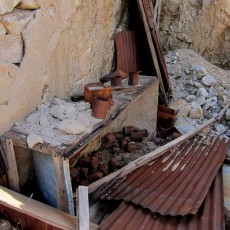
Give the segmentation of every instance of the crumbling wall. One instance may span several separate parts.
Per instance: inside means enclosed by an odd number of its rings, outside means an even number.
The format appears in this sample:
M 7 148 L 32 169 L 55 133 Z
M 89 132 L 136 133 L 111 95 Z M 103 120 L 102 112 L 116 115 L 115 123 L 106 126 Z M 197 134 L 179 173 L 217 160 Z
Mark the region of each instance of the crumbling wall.
M 81 93 L 85 83 L 96 81 L 103 75 L 110 72 L 114 57 L 114 46 L 113 35 L 117 30 L 125 27 L 127 19 L 127 1 L 97 0 L 98 1 L 86 0 L 17 0 L 0 0 L 0 135 L 9 129 L 14 123 L 35 110 L 36 106 L 41 103 L 41 99 L 46 95 L 56 96 L 60 98 L 67 98 L 71 95 Z
M 209 61 L 220 66 L 230 67 L 230 0 L 162 0 L 161 27 L 161 37 L 165 50 L 173 50 L 179 48 L 187 48 L 192 49 L 200 54 Z

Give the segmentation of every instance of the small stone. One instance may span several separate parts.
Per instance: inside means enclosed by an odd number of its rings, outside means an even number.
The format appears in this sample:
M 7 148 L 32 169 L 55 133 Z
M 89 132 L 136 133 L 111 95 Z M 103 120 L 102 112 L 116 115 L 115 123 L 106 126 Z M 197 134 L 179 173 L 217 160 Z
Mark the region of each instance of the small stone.
M 227 130 L 224 125 L 223 125 L 219 123 L 215 123 L 214 126 L 219 135 L 220 135 L 226 132 Z
M 3 18 L 1 22 L 4 26 L 5 27 L 8 34 L 19 35 L 20 35 L 27 25 L 34 17 L 34 12 L 32 11 L 28 11 L 16 9 L 9 13 L 3 16 Z
M 188 104 L 186 101 L 180 98 L 181 99 L 179 99 L 175 101 L 173 101 L 169 103 L 169 107 L 173 109 L 177 112 L 183 107 Z
M 43 143 L 43 141 L 42 137 L 38 135 L 33 132 L 30 132 L 27 138 L 27 143 L 29 147 L 30 148 L 31 148 L 37 144 L 39 143 Z
M 208 74 L 208 73 L 204 66 L 198 65 L 193 68 L 193 73 L 197 78 L 198 79 L 200 80 L 201 78 L 207 74 Z
M 23 55 L 23 43 L 21 37 L 22 36 L 10 35 L 6 35 L 4 38 L 0 39 L 0 62 L 11 63 L 20 63 L 22 59 Z
M 197 98 L 196 100 L 199 105 L 202 106 L 206 103 L 206 100 L 204 96 Z
M 188 75 L 190 75 L 190 70 L 191 69 L 187 68 L 183 71 Z
M 203 86 L 198 82 L 194 82 L 193 85 L 193 86 L 198 89 Z
M 14 7 L 22 0 L 0 0 L 0 15 L 3 14 L 10 12 L 14 9 Z
M 190 95 L 186 97 L 186 101 L 189 102 L 195 101 L 196 100 L 196 96 L 192 95 Z
M 209 96 L 209 95 L 206 89 L 202 87 L 198 89 L 196 95 L 197 97 L 201 97 L 208 98 Z
M 6 30 L 2 23 L 0 23 L 0 38 L 4 37 L 6 34 Z
M 207 74 L 207 75 L 203 77 L 201 81 L 203 85 L 210 87 L 211 86 L 216 84 L 216 81 L 211 75 Z
M 203 109 L 201 107 L 197 102 L 193 101 L 194 102 L 190 102 L 192 103 L 190 104 L 192 108 L 191 109 L 189 116 L 189 118 L 195 119 L 199 119 L 203 118 L 204 112 L 203 114 Z
M 42 114 L 40 118 L 40 125 L 44 127 L 49 127 L 50 124 L 46 115 L 44 114 Z
M 225 114 L 226 120 L 230 120 L 230 108 L 228 109 L 227 109 Z
M 85 132 L 86 131 L 86 127 L 78 121 L 69 119 L 67 119 L 62 121 L 61 121 L 58 127 L 59 127 L 59 129 L 69 134 L 75 134 L 77 135 Z
M 22 0 L 21 2 L 17 7 L 17 8 L 25 10 L 35 10 L 40 8 L 40 7 L 37 2 L 36 0 Z
M 175 79 L 178 79 L 182 77 L 182 72 L 180 67 L 176 70 L 175 75 Z
M 184 134 L 195 129 L 195 128 L 199 126 L 198 122 L 196 121 L 198 120 L 191 119 L 187 117 L 181 117 L 177 118 L 175 123 L 174 126 L 181 134 Z
M 177 117 L 187 117 L 188 116 L 190 112 L 192 107 L 190 106 L 192 105 L 187 104 L 189 105 L 186 105 L 180 109 L 177 115 Z

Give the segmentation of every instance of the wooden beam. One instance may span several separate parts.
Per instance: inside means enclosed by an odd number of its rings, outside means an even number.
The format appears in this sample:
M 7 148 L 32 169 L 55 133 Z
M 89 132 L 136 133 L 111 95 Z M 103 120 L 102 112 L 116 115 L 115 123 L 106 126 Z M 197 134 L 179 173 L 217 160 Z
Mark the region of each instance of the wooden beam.
M 88 192 L 88 187 L 84 186 L 79 186 L 77 189 L 76 193 L 77 195 L 77 206 L 76 208 L 78 220 L 78 229 L 81 230 L 89 230 L 89 209 Z
M 34 222 L 40 223 L 40 228 L 43 224 L 50 225 L 53 230 L 57 229 L 74 230 L 78 229 L 76 224 L 77 220 L 76 216 L 74 216 L 54 208 L 24 196 L 18 193 L 12 191 L 1 186 L 0 187 L 0 206 L 7 208 L 7 210 L 12 210 L 8 213 L 4 213 L 10 218 L 19 220 L 17 215 L 23 216 L 22 221 L 25 220 L 24 227 L 28 223 L 31 218 L 33 218 Z M 90 230 L 98 229 L 98 226 L 90 222 Z M 37 224 L 35 223 L 28 229 L 32 229 Z M 39 227 L 35 229 L 40 229 Z
M 144 26 L 147 38 L 150 50 L 153 61 L 153 64 L 156 70 L 157 76 L 159 80 L 161 92 L 163 97 L 163 100 L 166 106 L 168 105 L 168 100 L 166 92 L 164 87 L 163 80 L 161 74 L 159 65 L 155 49 L 153 43 L 151 34 L 150 29 L 148 25 L 148 22 L 146 17 L 144 8 L 142 2 L 142 0 L 137 0 L 138 5 L 140 13 L 141 14 Z
M 17 164 L 15 156 L 14 148 L 13 147 L 13 143 L 11 139 L 1 138 L 1 142 L 3 151 L 4 152 L 7 163 L 8 168 L 7 173 L 9 184 L 10 189 L 11 189 L 17 192 L 20 192 L 20 188 L 19 177 L 18 173 Z

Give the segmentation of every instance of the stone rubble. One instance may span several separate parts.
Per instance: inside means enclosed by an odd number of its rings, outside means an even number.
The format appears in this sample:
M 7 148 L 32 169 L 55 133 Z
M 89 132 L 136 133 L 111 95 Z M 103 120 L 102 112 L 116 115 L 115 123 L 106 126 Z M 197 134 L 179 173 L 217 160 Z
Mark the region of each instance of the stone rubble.
M 174 100 L 169 103 L 169 107 L 174 109 L 177 113 L 175 126 L 182 134 L 192 130 L 204 122 L 218 115 L 225 105 L 230 102 L 230 80 L 228 79 L 229 71 L 220 69 L 205 60 L 198 54 L 191 50 L 183 49 L 173 51 L 169 51 L 165 56 L 167 66 L 173 91 Z M 223 135 L 230 138 L 230 109 L 228 109 L 220 123 L 216 123 L 211 128 L 210 135 Z

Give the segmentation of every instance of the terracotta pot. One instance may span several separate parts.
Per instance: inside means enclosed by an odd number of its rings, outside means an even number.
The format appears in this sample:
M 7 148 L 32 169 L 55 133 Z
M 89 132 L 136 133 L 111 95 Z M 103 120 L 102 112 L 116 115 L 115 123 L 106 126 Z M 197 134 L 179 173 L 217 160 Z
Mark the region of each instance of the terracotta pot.
M 96 117 L 94 118 L 105 119 L 108 111 L 111 105 L 111 99 L 103 98 L 94 98 L 93 103 L 92 112 L 92 116 Z
M 84 86 L 84 98 L 86 102 L 90 102 L 92 104 L 95 97 L 99 97 L 111 99 L 112 97 L 112 88 L 110 87 L 104 87 L 104 85 L 100 83 L 89 83 Z
M 131 72 L 129 73 L 129 77 L 128 84 L 131 85 L 138 85 L 139 81 L 139 72 Z

